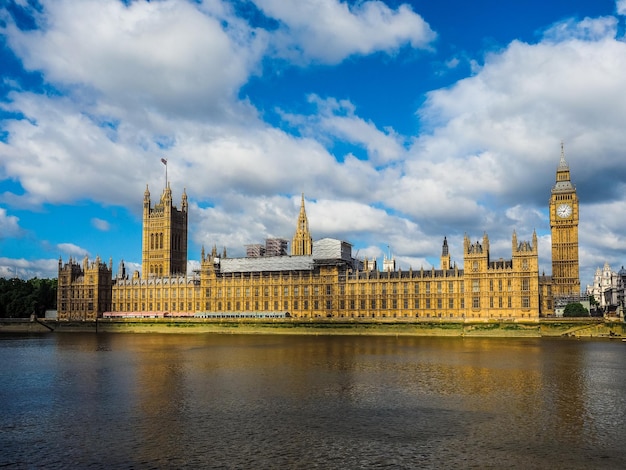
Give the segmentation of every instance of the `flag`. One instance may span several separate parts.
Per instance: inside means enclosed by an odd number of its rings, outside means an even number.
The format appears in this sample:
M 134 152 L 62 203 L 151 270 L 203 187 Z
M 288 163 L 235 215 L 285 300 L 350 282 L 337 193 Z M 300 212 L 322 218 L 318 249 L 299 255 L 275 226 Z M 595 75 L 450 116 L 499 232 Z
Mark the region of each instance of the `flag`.
M 163 158 L 161 158 L 161 162 L 165 165 L 167 166 L 167 159 Z

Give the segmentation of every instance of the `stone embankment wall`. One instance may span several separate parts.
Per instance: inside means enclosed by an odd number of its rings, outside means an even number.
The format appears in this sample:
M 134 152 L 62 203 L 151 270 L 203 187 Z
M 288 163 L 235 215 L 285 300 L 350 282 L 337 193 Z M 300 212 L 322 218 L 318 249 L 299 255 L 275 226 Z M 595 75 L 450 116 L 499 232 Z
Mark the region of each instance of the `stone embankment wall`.
M 455 322 L 438 322 L 348 321 L 326 320 L 312 322 L 287 319 L 265 320 L 231 320 L 209 321 L 202 319 L 103 319 L 96 321 L 77 322 L 21 319 L 0 320 L 0 333 L 44 333 L 52 331 L 63 333 L 77 332 L 110 333 L 210 333 L 233 334 L 313 334 L 374 335 L 448 336 L 475 337 L 562 337 L 617 338 L 626 337 L 624 323 L 598 320 L 550 320 L 526 323 L 514 322 L 485 322 L 477 323 Z

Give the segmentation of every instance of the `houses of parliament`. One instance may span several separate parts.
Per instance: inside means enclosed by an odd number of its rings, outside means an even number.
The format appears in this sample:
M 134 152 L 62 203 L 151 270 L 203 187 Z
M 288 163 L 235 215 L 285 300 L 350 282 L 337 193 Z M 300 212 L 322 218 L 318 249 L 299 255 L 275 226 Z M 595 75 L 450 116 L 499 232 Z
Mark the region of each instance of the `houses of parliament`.
M 530 241 L 519 240 L 514 230 L 511 239 L 511 259 L 492 259 L 488 234 L 475 242 L 465 236 L 463 246 L 463 269 L 452 263 L 446 237 L 442 243 L 439 269 L 396 269 L 394 260 L 385 258 L 381 269 L 373 261 L 356 259 L 348 242 L 329 238 L 314 241 L 310 232 L 303 194 L 289 254 L 287 241 L 280 239 L 268 239 L 265 245 L 249 245 L 246 257 L 229 258 L 225 249 L 220 254 L 214 246 L 209 254 L 202 249 L 199 272 L 187 273 L 187 246 L 188 212 L 187 194 L 183 192 L 180 208 L 174 205 L 169 183 L 154 205 L 147 187 L 143 201 L 142 270 L 129 276 L 122 261 L 113 276 L 112 260 L 105 264 L 98 256 L 94 261 L 59 260 L 58 277 L 58 316 L 60 320 L 92 320 L 103 317 L 191 317 L 213 319 L 221 318 L 366 319 L 380 321 L 535 321 L 554 312 L 555 301 L 580 294 L 578 258 L 578 201 L 575 187 L 570 180 L 570 171 L 562 149 L 549 202 L 552 245 L 552 275 L 539 274 L 537 236 L 534 232 Z

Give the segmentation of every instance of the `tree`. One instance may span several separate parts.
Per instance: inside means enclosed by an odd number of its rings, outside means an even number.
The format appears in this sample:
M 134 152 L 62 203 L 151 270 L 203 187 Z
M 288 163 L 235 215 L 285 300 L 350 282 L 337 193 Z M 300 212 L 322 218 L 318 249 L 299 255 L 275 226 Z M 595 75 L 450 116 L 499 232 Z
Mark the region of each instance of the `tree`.
M 0 278 L 0 318 L 23 318 L 35 313 L 39 316 L 44 316 L 45 310 L 56 308 L 57 283 L 57 279 L 40 279 L 36 278 L 26 281 L 16 278 L 8 279 Z
M 563 315 L 565 317 L 584 317 L 589 316 L 589 312 L 581 303 L 577 302 L 566 304 Z
M 595 298 L 593 295 L 589 295 L 590 311 L 592 312 L 592 316 L 601 316 L 600 309 L 601 311 L 600 304 Z

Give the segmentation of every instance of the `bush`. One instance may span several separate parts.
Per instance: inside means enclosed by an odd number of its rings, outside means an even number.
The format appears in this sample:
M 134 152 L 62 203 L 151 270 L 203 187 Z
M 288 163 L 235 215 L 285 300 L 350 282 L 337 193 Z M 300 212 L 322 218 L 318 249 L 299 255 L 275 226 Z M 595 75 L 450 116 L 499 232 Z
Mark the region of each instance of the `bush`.
M 589 312 L 582 304 L 577 302 L 567 304 L 564 310 L 563 317 L 584 317 L 589 316 Z

